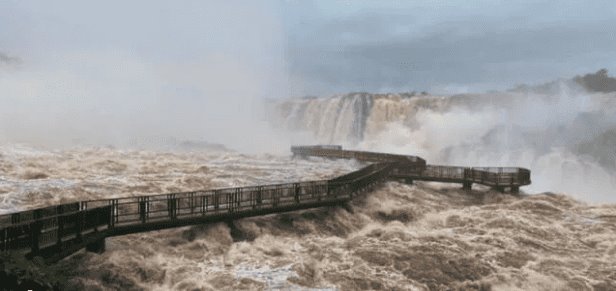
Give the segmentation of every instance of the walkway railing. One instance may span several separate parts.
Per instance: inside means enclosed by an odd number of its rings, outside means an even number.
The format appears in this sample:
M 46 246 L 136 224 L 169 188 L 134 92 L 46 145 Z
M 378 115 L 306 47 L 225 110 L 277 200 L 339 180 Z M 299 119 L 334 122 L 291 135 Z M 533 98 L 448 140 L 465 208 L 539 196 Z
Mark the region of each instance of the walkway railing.
M 522 168 L 497 168 L 493 167 L 489 168 L 481 167 L 460 167 L 450 166 L 428 165 L 422 171 L 405 171 L 401 170 L 393 172 L 393 176 L 406 177 L 416 180 L 461 183 L 476 183 L 494 187 L 520 187 L 531 183 L 529 170 Z
M 294 155 L 305 156 L 314 156 L 330 158 L 355 159 L 370 162 L 374 161 L 400 163 L 396 168 L 392 174 L 395 177 L 429 181 L 461 183 L 476 183 L 498 188 L 505 187 L 518 187 L 531 184 L 530 170 L 522 168 L 506 167 L 464 167 L 433 165 L 427 165 L 425 160 L 419 157 L 404 155 L 384 154 L 371 152 L 342 150 L 338 145 L 335 149 L 331 146 L 320 146 L 295 146 L 291 148 Z
M 291 147 L 291 150 L 294 155 L 305 156 L 317 156 L 329 158 L 355 159 L 370 162 L 397 162 L 410 163 L 420 165 L 425 165 L 426 161 L 420 157 L 408 155 L 402 155 L 371 152 L 347 150 L 342 150 L 342 146 L 324 146 L 318 145 L 316 146 L 295 146 Z
M 351 199 L 355 194 L 368 190 L 387 179 L 392 168 L 392 164 L 379 163 L 369 165 L 357 171 L 329 180 L 324 180 L 242 187 L 146 196 L 84 201 L 59 206 L 53 209 L 49 207 L 1 216 L 0 220 L 4 224 L 0 230 L 0 250 L 5 251 L 23 250 L 31 256 L 38 255 L 58 259 L 92 242 L 91 236 L 96 239 L 135 232 L 215 221 L 222 221 L 250 216 L 343 203 Z

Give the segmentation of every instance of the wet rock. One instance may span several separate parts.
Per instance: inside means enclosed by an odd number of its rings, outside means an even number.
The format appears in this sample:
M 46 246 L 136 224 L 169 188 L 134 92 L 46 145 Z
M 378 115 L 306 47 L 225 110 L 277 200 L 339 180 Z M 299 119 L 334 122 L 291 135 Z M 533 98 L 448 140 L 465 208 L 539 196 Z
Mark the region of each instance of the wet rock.
M 46 173 L 39 171 L 33 170 L 29 170 L 25 172 L 20 176 L 22 179 L 29 180 L 46 179 L 50 176 Z

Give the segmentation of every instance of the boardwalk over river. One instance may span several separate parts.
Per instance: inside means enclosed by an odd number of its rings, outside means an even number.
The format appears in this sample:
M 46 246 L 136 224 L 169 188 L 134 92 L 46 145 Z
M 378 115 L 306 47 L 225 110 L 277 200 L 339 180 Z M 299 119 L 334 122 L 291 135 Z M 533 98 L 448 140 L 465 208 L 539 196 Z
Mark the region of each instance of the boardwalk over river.
M 248 217 L 303 209 L 342 204 L 388 180 L 402 180 L 411 184 L 414 180 L 460 183 L 466 189 L 470 189 L 473 183 L 483 184 L 501 191 L 508 189 L 514 193 L 522 186 L 530 184 L 530 171 L 522 168 L 475 168 L 427 165 L 424 159 L 414 156 L 343 150 L 340 146 L 298 146 L 290 148 L 295 156 L 315 156 L 329 158 L 355 159 L 372 163 L 356 171 L 327 180 L 322 180 L 196 191 L 146 196 L 83 201 L 14 213 L 0 216 L 0 251 L 20 252 L 29 257 L 40 256 L 49 262 L 54 262 L 86 247 L 87 251 L 102 252 L 105 247 L 105 238 L 133 233 L 206 223 L 226 221 Z

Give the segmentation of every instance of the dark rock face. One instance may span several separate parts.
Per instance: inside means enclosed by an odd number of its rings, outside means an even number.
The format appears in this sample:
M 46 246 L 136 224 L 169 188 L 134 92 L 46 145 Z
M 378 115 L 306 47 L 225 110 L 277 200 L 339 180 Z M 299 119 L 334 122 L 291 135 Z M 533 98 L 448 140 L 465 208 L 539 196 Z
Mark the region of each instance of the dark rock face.
M 59 272 L 52 267 L 44 264 L 43 261 L 36 258 L 31 261 L 19 254 L 2 254 L 0 257 L 0 290 L 60 290 L 64 289 L 62 285 L 66 280 Z

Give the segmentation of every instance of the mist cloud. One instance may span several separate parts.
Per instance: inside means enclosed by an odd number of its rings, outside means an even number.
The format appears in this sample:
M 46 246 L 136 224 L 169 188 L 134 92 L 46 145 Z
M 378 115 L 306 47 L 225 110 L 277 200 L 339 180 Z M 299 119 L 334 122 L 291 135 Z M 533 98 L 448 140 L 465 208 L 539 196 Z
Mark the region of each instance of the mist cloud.
M 421 109 L 411 118 L 417 123 L 414 127 L 399 121 L 389 124 L 378 134 L 363 142 L 364 147 L 397 152 L 415 152 L 433 163 L 473 166 L 518 166 L 532 169 L 533 184 L 526 188 L 531 193 L 539 193 L 544 191 L 565 193 L 581 200 L 592 202 L 615 202 L 616 179 L 613 174 L 616 169 L 616 155 L 609 141 L 615 139 L 616 121 L 616 99 L 614 95 L 591 94 L 569 83 L 561 83 L 557 90 L 546 94 L 522 93 L 450 97 L 462 99 L 456 104 L 444 110 L 435 104 L 436 109 Z
M 235 149 L 250 150 L 269 148 L 272 139 L 266 127 L 260 125 L 258 111 L 259 101 L 279 92 L 281 78 L 284 74 L 281 25 L 270 3 L 262 5 L 246 1 L 240 3 L 191 1 L 178 5 L 163 1 L 119 2 L 84 4 L 79 1 L 54 2 L 5 2 L 0 4 L 0 35 L 7 36 L 2 46 L 8 51 L 19 51 L 24 62 L 9 74 L 0 74 L 0 142 L 22 142 L 50 146 L 96 145 L 163 146 L 188 140 L 223 143 Z M 0 65 L 17 62 L 15 58 L 3 54 Z

